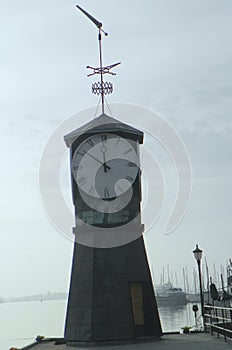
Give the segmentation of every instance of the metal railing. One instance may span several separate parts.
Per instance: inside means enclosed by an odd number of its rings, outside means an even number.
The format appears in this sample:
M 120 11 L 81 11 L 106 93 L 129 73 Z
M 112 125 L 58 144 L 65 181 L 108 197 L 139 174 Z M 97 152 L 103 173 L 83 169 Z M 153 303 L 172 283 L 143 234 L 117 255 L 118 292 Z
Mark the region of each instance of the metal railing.
M 204 315 L 205 319 L 205 324 L 210 331 L 212 335 L 216 333 L 218 337 L 223 336 L 225 341 L 228 339 L 232 340 L 232 308 L 230 307 L 223 307 L 207 305 L 204 305 L 204 309 L 205 311 Z

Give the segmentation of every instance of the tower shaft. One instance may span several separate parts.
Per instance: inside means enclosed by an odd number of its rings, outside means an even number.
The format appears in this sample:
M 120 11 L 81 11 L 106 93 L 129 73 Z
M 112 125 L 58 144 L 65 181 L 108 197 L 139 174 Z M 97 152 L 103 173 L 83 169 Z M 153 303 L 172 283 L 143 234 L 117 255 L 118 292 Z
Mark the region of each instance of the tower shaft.
M 76 343 L 93 343 L 115 341 L 131 341 L 139 338 L 158 337 L 161 335 L 161 328 L 146 253 L 142 236 L 128 244 L 114 248 L 105 249 L 88 247 L 75 243 L 74 249 L 72 273 L 66 322 L 65 335 L 66 342 L 71 344 Z

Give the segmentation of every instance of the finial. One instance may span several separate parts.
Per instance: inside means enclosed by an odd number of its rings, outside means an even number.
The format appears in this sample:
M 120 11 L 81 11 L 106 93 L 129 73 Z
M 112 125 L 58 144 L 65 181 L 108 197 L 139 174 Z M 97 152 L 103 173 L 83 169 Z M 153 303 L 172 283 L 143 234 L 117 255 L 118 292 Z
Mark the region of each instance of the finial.
M 96 74 L 100 74 L 101 80 L 100 82 L 93 83 L 92 86 L 92 93 L 94 94 L 101 95 L 102 107 L 102 114 L 104 114 L 104 96 L 113 92 L 113 87 L 112 83 L 108 82 L 104 82 L 103 75 L 106 74 L 116 75 L 116 73 L 112 73 L 110 70 L 120 64 L 121 62 L 116 63 L 108 66 L 103 67 L 102 56 L 102 41 L 101 32 L 103 32 L 108 37 L 108 33 L 103 30 L 102 27 L 102 23 L 100 22 L 78 5 L 75 6 L 84 14 L 97 26 L 98 30 L 99 49 L 99 53 L 100 67 L 95 67 L 97 68 L 90 66 L 85 67 L 93 70 L 92 71 L 91 73 L 87 75 L 88 77 Z

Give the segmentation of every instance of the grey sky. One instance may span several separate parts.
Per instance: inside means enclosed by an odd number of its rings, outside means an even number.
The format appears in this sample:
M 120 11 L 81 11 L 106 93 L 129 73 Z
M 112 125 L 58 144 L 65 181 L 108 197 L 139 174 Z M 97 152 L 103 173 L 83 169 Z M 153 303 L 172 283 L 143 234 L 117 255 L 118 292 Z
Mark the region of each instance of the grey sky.
M 231 182 L 232 168 L 231 160 L 232 54 L 231 40 L 232 26 L 231 20 L 232 4 L 230 0 L 156 0 L 143 2 L 132 0 L 112 2 L 101 0 L 95 2 L 79 0 L 79 4 L 104 23 L 104 28 L 110 35 L 104 39 L 103 47 L 105 64 L 123 61 L 117 69 L 117 76 L 111 79 L 115 87 L 115 93 L 108 98 L 108 102 L 123 102 L 140 104 L 161 114 L 173 125 L 185 143 L 191 159 L 193 170 L 193 189 L 189 210 L 178 228 L 169 236 L 163 234 L 164 224 L 169 214 L 169 204 L 165 206 L 157 226 L 146 237 L 150 260 L 158 279 L 163 266 L 169 264 L 171 269 L 181 274 L 182 267 L 187 265 L 190 275 L 195 264 L 192 255 L 192 250 L 197 242 L 203 248 L 211 267 L 214 261 L 218 266 L 231 256 L 231 212 L 232 190 Z M 0 17 L 1 57 L 0 61 L 1 87 L 1 185 L 1 242 L 0 246 L 1 276 L 1 296 L 23 295 L 50 290 L 67 290 L 72 252 L 72 243 L 57 233 L 46 217 L 41 205 L 38 183 L 38 171 L 41 154 L 50 135 L 60 122 L 77 112 L 98 102 L 90 93 L 91 78 L 86 78 L 86 65 L 98 65 L 98 51 L 97 32 L 93 25 L 75 9 L 76 1 L 30 1 L 2 0 Z M 167 178 L 172 184 L 174 171 L 167 161 L 159 159 L 167 171 Z M 164 153 L 154 146 L 157 157 Z

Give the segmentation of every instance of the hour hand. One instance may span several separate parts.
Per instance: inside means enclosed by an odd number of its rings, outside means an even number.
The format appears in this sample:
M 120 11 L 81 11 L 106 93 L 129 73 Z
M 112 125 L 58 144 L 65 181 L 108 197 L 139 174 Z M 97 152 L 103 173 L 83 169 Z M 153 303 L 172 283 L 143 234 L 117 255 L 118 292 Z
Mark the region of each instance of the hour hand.
M 103 160 L 104 172 L 107 172 L 107 168 L 109 168 L 110 169 L 108 165 L 106 164 L 105 153 L 104 151 L 103 154 Z
M 103 160 L 104 172 L 107 172 L 107 169 L 111 169 L 110 168 L 106 163 L 105 151 L 102 151 L 103 155 Z
M 104 162 L 103 164 L 104 168 L 104 172 L 106 172 L 108 171 L 106 170 L 111 168 Z

